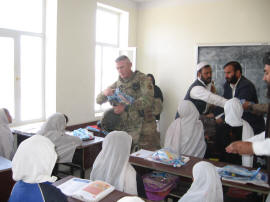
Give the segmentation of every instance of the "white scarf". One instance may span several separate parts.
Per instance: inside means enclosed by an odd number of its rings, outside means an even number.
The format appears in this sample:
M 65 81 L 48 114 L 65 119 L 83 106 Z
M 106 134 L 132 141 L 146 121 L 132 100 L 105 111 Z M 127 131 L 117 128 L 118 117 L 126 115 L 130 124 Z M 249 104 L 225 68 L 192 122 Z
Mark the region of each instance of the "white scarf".
M 42 135 L 50 139 L 55 145 L 56 151 L 58 156 L 58 160 L 56 160 L 60 163 L 72 162 L 72 159 L 77 146 L 81 145 L 82 141 L 78 137 L 67 135 L 65 133 L 66 121 L 64 115 L 60 113 L 56 113 L 54 114 L 48 118 L 47 122 L 43 124 L 40 131 L 37 132 L 37 134 Z
M 215 166 L 208 162 L 202 161 L 197 163 L 196 163 L 193 168 L 193 182 L 190 188 L 187 192 L 179 201 L 180 202 L 223 202 L 223 195 L 222 186 L 221 182 L 220 177 L 217 172 Z
M 9 123 L 7 116 L 4 109 L 2 107 L 0 110 L 0 156 L 2 156 L 10 160 L 11 160 L 14 154 L 14 140 L 13 135 L 8 125 Z
M 202 123 L 199 119 L 199 112 L 191 101 L 183 100 L 180 104 L 178 108 L 179 118 L 173 121 L 173 122 L 169 127 L 166 134 L 164 147 L 171 149 L 179 155 L 184 154 L 202 158 L 204 156 L 206 149 L 206 144 L 204 138 L 204 131 Z
M 35 183 L 52 182 L 56 181 L 57 178 L 51 175 L 53 169 L 57 158 L 57 155 L 55 151 L 55 147 L 53 143 L 47 138 L 39 135 L 35 135 L 23 141 L 19 146 L 12 161 L 12 165 L 13 179 L 17 181 L 21 180 L 27 183 Z
M 249 123 L 242 119 L 243 111 L 242 105 L 239 99 L 235 98 L 232 98 L 226 102 L 224 108 L 225 118 L 225 122 L 230 125 L 230 126 L 235 127 L 243 126 L 242 133 L 242 141 L 245 141 L 250 138 L 254 136 L 254 134 L 253 130 L 249 124 Z M 242 155 L 242 164 L 243 166 L 252 167 L 253 163 L 253 155 Z
M 129 163 L 129 158 L 132 140 L 131 136 L 127 133 L 122 131 L 113 131 L 107 135 L 104 139 L 102 146 L 102 150 L 97 157 L 94 163 L 92 171 L 91 170 L 90 180 L 101 180 L 106 182 L 114 186 L 117 190 L 126 192 L 127 193 L 137 195 L 136 171 Z

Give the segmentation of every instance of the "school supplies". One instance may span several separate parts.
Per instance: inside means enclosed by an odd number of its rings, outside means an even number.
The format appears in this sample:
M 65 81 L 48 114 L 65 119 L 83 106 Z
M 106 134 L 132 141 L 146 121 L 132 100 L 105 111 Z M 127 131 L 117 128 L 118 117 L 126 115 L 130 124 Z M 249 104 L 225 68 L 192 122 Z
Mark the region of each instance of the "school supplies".
M 73 131 L 73 135 L 80 138 L 82 140 L 90 140 L 94 139 L 94 134 L 86 129 L 80 128 L 78 129 L 77 129 Z
M 107 96 L 108 100 L 111 104 L 112 105 L 114 106 L 120 104 L 118 103 L 123 103 L 127 105 L 129 105 L 133 103 L 135 99 L 132 97 L 122 92 L 121 92 L 119 88 L 116 88 L 113 95 L 111 96 Z
M 174 167 L 180 167 L 184 165 L 189 161 L 189 157 L 181 156 L 179 156 L 173 152 L 169 149 L 165 148 L 158 150 L 154 153 L 152 154 L 151 158 L 154 160 L 164 164 L 171 165 Z
M 98 202 L 110 193 L 115 189 L 114 186 L 111 185 L 103 181 L 98 180 L 94 181 L 87 180 L 78 178 L 73 178 L 58 186 L 59 189 L 66 195 L 82 201 L 91 202 Z
M 249 170 L 245 168 L 238 166 L 232 165 L 228 165 L 221 168 L 217 168 L 217 170 L 219 174 L 222 178 L 223 179 L 228 181 L 232 181 L 245 184 L 247 183 L 251 183 L 260 186 L 269 187 L 268 182 L 268 176 L 266 173 L 260 172 L 260 168 L 259 168 L 256 170 Z

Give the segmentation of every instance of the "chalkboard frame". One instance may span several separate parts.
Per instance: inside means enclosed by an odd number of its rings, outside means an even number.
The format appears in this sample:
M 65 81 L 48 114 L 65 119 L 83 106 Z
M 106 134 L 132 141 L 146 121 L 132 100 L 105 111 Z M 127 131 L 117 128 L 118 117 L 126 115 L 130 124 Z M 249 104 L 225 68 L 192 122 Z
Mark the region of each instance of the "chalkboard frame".
M 208 62 L 211 66 L 213 71 L 212 76 L 214 82 L 217 89 L 218 94 L 223 95 L 223 85 L 225 81 L 224 74 L 223 66 L 227 63 L 231 61 L 237 61 L 241 64 L 242 68 L 242 74 L 251 81 L 252 81 L 256 88 L 259 101 L 259 103 L 264 103 L 268 102 L 266 95 L 267 88 L 266 84 L 262 79 L 264 66 L 262 60 L 264 53 L 270 51 L 270 42 L 265 42 L 263 43 L 245 43 L 223 44 L 197 44 L 196 59 L 197 63 L 203 61 Z

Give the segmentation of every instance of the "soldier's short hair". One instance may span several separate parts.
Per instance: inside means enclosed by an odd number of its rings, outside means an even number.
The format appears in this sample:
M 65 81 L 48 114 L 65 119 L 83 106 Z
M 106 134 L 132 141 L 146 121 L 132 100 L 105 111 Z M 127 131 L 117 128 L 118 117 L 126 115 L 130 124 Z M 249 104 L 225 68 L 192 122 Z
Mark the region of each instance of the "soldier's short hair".
M 130 62 L 130 60 L 126 55 L 122 55 L 120 56 L 117 58 L 116 58 L 115 62 L 117 63 L 121 61 L 128 60 L 126 61 Z

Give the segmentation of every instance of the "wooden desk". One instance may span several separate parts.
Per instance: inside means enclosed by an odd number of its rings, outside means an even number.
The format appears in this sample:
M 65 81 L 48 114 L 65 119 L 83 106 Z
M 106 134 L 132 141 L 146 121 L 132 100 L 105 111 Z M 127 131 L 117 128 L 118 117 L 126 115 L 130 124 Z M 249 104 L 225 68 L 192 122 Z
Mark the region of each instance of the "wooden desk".
M 228 163 L 221 162 L 217 162 L 209 160 L 194 157 L 190 157 L 189 163 L 188 161 L 186 165 L 185 165 L 181 167 L 175 167 L 155 162 L 147 160 L 142 158 L 131 156 L 130 155 L 129 161 L 135 168 L 138 172 L 143 173 L 145 173 L 147 169 L 148 170 L 156 170 L 166 172 L 180 176 L 190 178 L 192 178 L 192 169 L 194 165 L 198 162 L 202 161 L 206 161 L 211 163 L 218 167 L 222 167 L 226 165 L 228 165 Z M 249 191 L 256 192 L 264 194 L 268 194 L 270 192 L 270 188 L 267 188 L 258 186 L 251 184 L 243 184 L 222 180 L 222 185 L 241 189 Z
M 99 201 L 102 202 L 116 202 L 121 198 L 125 196 L 130 196 L 132 195 L 116 190 L 114 190 L 114 191 L 101 200 Z M 66 177 L 52 184 L 55 186 L 58 186 L 62 184 L 68 180 L 72 178 L 73 178 L 73 176 L 70 176 Z M 81 201 L 70 197 L 68 197 L 68 201 L 71 202 L 79 202 Z
M 0 157 L 0 200 L 1 202 L 8 201 L 10 195 L 14 184 L 15 184 L 15 180 L 14 182 L 12 178 L 11 161 L 1 156 Z
M 84 140 L 82 145 L 77 147 L 74 154 L 72 162 L 74 164 L 80 169 L 80 177 L 83 178 L 85 177 L 85 170 L 91 168 L 97 156 L 101 150 L 102 148 L 102 143 L 104 138 L 95 136 L 94 140 L 85 141 Z M 36 134 L 34 133 L 25 132 L 21 131 L 13 130 L 12 132 L 17 135 L 17 147 L 23 141 L 28 138 Z

